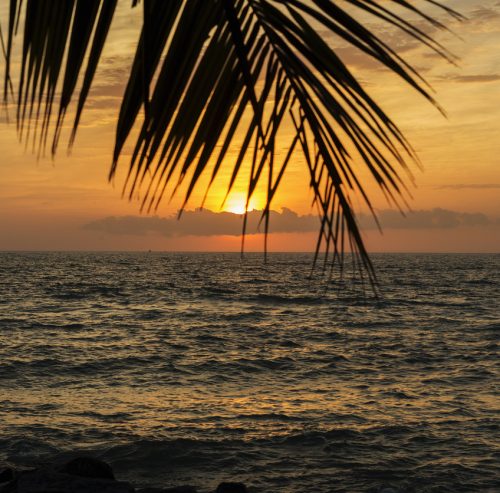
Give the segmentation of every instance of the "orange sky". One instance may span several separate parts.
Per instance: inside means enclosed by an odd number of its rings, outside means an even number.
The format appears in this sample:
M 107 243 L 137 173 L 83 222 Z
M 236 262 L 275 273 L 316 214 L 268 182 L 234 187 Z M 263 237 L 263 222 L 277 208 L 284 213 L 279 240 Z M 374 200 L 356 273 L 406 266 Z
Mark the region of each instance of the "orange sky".
M 414 218 L 403 225 L 385 213 L 388 219 L 383 236 L 368 226 L 365 231 L 369 249 L 376 251 L 500 251 L 500 49 L 500 2 L 496 0 L 453 0 L 446 3 L 460 11 L 469 19 L 465 23 L 445 20 L 461 38 L 445 33 L 436 33 L 437 38 L 460 57 L 459 67 L 455 67 L 436 57 L 395 31 L 370 20 L 370 25 L 386 39 L 420 70 L 436 90 L 436 97 L 448 114 L 447 120 L 398 79 L 349 47 L 332 41 L 353 71 L 364 83 L 367 90 L 399 125 L 418 152 L 425 169 L 421 172 L 415 169 L 417 188 L 412 189 Z M 54 162 L 49 158 L 38 160 L 17 141 L 15 125 L 5 123 L 5 112 L 0 113 L 0 250 L 143 250 L 239 250 L 240 240 L 237 236 L 202 236 L 189 234 L 173 235 L 160 229 L 113 232 L 103 227 L 87 227 L 112 216 L 119 218 L 139 215 L 139 203 L 120 198 L 127 156 L 122 157 L 119 175 L 113 184 L 107 183 L 118 105 L 137 38 L 141 17 L 140 9 L 130 10 L 130 0 L 122 0 L 80 127 L 72 154 L 67 155 L 63 144 Z M 285 185 L 274 202 L 273 209 L 279 212 L 283 206 L 302 215 L 311 214 L 311 194 L 307 187 L 307 175 L 301 158 L 297 156 L 285 174 Z M 275 250 L 309 250 L 314 248 L 315 233 L 291 227 L 290 231 L 272 235 L 270 245 Z M 223 175 L 205 206 L 218 212 L 223 194 Z M 166 199 L 156 214 L 161 218 L 169 218 L 180 206 L 180 196 L 169 203 Z M 228 209 L 238 213 L 245 181 L 241 180 L 228 203 Z M 248 251 L 262 249 L 262 235 L 250 235 L 247 240 Z M 377 209 L 384 211 L 390 207 L 373 186 L 372 196 Z M 0 0 L 0 19 L 4 27 L 7 18 L 8 1 Z M 203 190 L 199 189 L 190 203 L 191 210 L 200 205 Z M 252 205 L 257 208 L 261 205 L 258 194 Z M 449 211 L 444 221 L 440 210 Z M 67 133 L 60 141 L 67 142 Z M 71 113 L 66 120 L 71 124 Z

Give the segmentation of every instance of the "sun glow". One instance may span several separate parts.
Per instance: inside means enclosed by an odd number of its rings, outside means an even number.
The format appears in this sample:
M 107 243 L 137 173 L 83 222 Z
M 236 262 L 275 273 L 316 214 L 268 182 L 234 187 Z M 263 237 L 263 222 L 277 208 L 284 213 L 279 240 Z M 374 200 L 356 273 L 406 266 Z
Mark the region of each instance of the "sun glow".
M 240 215 L 245 213 L 246 210 L 250 211 L 256 209 L 256 205 L 253 197 L 250 201 L 248 205 L 248 210 L 246 207 L 246 195 L 242 193 L 234 193 L 236 194 L 230 195 L 224 207 L 225 211 Z

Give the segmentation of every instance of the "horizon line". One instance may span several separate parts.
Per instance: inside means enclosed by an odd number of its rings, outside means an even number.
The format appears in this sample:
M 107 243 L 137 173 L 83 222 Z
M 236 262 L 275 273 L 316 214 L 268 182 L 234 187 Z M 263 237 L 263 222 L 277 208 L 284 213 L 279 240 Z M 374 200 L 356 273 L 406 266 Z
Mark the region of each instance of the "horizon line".
M 235 254 L 244 256 L 250 254 L 268 255 L 273 254 L 315 254 L 314 250 L 281 251 L 275 250 L 266 252 L 254 250 L 241 252 L 236 250 L 157 250 L 150 249 L 132 250 L 106 250 L 92 249 L 88 250 L 82 249 L 59 250 L 49 249 L 0 249 L 0 254 L 9 253 L 129 253 L 180 254 Z M 483 254 L 492 255 L 499 255 L 500 251 L 471 251 L 469 252 L 459 251 L 368 251 L 368 255 L 387 254 L 415 254 L 452 255 L 479 255 Z M 318 255 L 324 255 L 325 251 L 320 251 Z M 348 251 L 344 254 L 352 254 L 352 252 Z

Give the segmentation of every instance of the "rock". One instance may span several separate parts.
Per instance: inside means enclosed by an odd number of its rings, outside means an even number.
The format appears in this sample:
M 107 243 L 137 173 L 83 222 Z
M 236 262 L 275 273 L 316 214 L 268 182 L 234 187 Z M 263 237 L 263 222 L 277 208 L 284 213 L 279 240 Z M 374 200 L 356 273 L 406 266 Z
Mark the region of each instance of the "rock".
M 9 482 L 13 480 L 15 476 L 15 471 L 11 468 L 7 467 L 5 468 L 1 468 L 0 471 L 0 484 Z
M 17 491 L 16 487 L 16 483 L 15 481 L 11 481 L 11 482 L 4 483 L 0 483 L 0 493 L 13 493 Z
M 136 493 L 198 493 L 195 487 L 185 485 L 187 486 L 181 486 L 169 488 L 163 489 L 165 488 L 150 488 L 150 487 L 137 490 Z
M 129 483 L 115 480 L 89 477 L 45 470 L 39 470 L 22 473 L 16 478 L 14 489 L 7 490 L 17 493 L 102 493 L 134 493 L 134 489 Z
M 162 490 L 162 493 L 197 493 L 197 489 L 191 486 L 180 486 L 178 487 L 168 488 Z
M 368 490 L 367 489 L 367 493 L 417 493 L 414 487 L 410 485 L 405 484 L 398 486 L 393 485 L 389 484 L 383 484 L 377 487 L 373 487 Z
M 57 469 L 61 473 L 88 478 L 109 479 L 115 479 L 115 477 L 112 468 L 106 463 L 96 458 L 83 456 L 72 459 Z
M 216 490 L 216 493 L 248 493 L 248 491 L 246 487 L 243 483 L 235 482 L 222 482 L 224 483 L 220 483 Z

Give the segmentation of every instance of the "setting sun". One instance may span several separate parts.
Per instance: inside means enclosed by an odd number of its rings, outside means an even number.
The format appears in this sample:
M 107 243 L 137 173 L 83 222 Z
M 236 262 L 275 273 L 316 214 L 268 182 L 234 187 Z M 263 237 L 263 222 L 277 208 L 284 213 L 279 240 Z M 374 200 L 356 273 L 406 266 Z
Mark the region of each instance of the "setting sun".
M 224 210 L 236 214 L 245 214 L 246 210 L 250 211 L 258 208 L 256 206 L 254 198 L 251 198 L 247 210 L 246 207 L 246 195 L 243 193 L 237 193 L 230 195 L 224 207 Z

